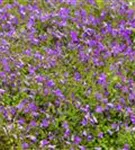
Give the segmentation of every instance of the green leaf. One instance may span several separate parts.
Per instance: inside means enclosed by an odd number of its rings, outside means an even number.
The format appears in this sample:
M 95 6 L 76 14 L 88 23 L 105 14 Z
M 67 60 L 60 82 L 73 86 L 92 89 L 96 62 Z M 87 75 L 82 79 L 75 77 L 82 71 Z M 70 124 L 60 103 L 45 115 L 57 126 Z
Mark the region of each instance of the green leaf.
M 104 0 L 96 0 L 96 2 L 99 8 L 104 8 Z

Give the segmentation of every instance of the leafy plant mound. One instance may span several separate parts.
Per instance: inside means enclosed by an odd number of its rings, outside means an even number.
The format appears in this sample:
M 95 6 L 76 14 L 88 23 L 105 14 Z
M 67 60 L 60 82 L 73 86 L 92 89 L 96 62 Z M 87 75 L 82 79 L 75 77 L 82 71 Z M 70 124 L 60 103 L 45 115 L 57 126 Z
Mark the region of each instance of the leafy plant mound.
M 0 101 L 0 149 L 5 150 L 15 149 L 19 150 L 23 149 L 38 150 L 36 149 L 75 150 L 135 150 L 135 106 L 135 34 L 135 13 L 133 3 L 122 0 L 103 1 L 95 0 L 50 0 L 46 1 L 34 0 L 5 0 L 0 0 Z

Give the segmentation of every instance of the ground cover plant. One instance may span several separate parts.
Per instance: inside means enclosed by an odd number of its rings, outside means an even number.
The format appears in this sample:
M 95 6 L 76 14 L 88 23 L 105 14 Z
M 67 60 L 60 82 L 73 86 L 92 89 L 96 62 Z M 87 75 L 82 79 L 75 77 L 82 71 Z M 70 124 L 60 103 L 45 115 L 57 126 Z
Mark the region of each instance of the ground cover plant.
M 58 150 L 135 150 L 135 8 L 133 2 L 121 0 L 63 0 L 0 0 L 0 150 Z

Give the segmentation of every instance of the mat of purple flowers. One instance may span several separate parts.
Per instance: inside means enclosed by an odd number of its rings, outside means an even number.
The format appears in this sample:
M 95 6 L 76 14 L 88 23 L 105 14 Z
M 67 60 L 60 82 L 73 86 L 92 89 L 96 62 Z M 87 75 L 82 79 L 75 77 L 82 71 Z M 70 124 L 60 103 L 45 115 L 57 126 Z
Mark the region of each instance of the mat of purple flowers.
M 135 150 L 135 7 L 134 2 L 126 0 L 45 0 L 0 0 L 0 150 L 72 150 Z

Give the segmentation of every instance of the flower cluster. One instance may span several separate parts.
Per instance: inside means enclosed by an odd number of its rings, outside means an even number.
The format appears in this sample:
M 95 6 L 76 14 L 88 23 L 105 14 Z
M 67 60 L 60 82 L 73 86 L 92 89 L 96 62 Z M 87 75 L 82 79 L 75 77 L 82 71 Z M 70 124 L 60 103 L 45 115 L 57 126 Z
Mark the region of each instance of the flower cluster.
M 114 150 L 118 149 L 127 150 L 134 149 L 135 131 L 135 70 L 135 15 L 133 3 L 128 3 L 123 0 L 114 0 L 110 1 L 102 0 L 48 0 L 44 1 L 36 0 L 15 0 L 8 2 L 0 0 L 0 101 L 0 139 L 4 139 L 0 143 L 0 147 L 6 145 L 5 149 L 32 149 L 85 150 L 89 149 L 94 150 Z

